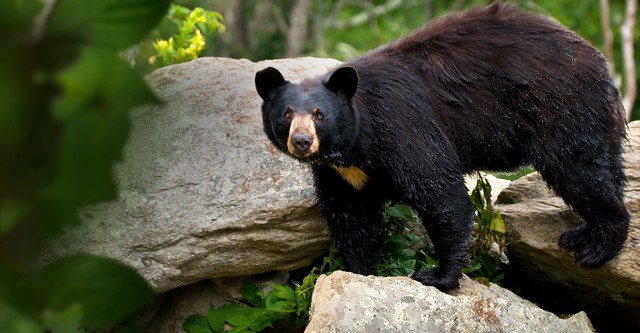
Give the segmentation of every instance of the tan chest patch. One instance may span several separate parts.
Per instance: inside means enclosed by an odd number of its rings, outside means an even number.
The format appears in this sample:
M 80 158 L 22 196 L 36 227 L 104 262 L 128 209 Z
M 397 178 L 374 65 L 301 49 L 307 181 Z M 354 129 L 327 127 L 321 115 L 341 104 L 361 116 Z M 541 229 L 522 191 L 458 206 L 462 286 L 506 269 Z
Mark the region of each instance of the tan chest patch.
M 355 166 L 345 167 L 341 166 L 331 165 L 332 168 L 347 182 L 357 190 L 362 190 L 369 178 L 369 176 L 365 174 L 362 170 Z

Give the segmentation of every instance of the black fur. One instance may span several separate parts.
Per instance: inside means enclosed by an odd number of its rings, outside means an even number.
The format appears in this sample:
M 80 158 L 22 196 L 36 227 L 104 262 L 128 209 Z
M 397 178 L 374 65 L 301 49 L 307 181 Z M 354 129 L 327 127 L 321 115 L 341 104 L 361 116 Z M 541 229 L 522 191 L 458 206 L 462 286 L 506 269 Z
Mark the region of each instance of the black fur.
M 620 158 L 625 132 L 624 112 L 617 90 L 608 73 L 606 60 L 599 52 L 574 33 L 544 18 L 519 11 L 515 6 L 496 3 L 436 20 L 407 37 L 377 49 L 362 57 L 347 62 L 325 76 L 295 84 L 285 81 L 273 67 L 256 73 L 256 86 L 265 103 L 262 108 L 265 134 L 285 153 L 290 123 L 282 116 L 288 107 L 303 115 L 316 107 L 325 117 L 314 120 L 320 145 L 318 152 L 301 160 L 311 163 L 320 204 L 327 218 L 332 235 L 350 271 L 363 274 L 372 274 L 379 259 L 385 231 L 381 221 L 381 205 L 386 199 L 409 204 L 420 216 L 433 240 L 439 264 L 435 269 L 415 272 L 413 279 L 446 291 L 457 287 L 462 268 L 468 263 L 467 253 L 474 214 L 462 176 L 475 170 L 505 170 L 528 164 L 534 165 L 553 189 L 586 220 L 587 224 L 563 234 L 559 246 L 576 253 L 576 261 L 587 268 L 598 268 L 618 254 L 627 235 L 629 216 L 623 202 L 624 175 Z M 358 167 L 369 177 L 364 188 L 359 191 L 345 181 L 330 165 Z

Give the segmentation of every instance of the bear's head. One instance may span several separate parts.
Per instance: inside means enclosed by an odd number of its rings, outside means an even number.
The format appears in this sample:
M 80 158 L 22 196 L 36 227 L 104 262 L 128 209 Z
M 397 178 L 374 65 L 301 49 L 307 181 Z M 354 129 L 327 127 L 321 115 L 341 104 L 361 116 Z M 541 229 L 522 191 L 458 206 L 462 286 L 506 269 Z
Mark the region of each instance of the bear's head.
M 313 80 L 306 80 L 299 84 L 288 82 L 279 71 L 271 66 L 256 73 L 255 80 L 256 90 L 263 100 L 262 111 L 264 130 L 271 141 L 281 150 L 300 160 L 311 162 L 320 161 L 339 160 L 345 148 L 349 146 L 357 131 L 357 119 L 351 102 L 358 85 L 358 73 L 354 67 L 341 67 L 321 78 Z

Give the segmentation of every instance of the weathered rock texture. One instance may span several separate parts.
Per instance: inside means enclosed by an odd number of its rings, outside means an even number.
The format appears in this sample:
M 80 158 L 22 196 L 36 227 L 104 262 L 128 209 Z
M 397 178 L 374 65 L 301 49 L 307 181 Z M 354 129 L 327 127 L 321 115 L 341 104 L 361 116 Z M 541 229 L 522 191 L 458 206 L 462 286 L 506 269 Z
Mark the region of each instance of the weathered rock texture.
M 115 201 L 88 208 L 82 212 L 84 223 L 81 227 L 71 230 L 49 247 L 46 257 L 78 252 L 88 252 L 118 259 L 135 268 L 160 292 L 211 277 L 250 275 L 273 270 L 288 270 L 301 267 L 328 248 L 330 240 L 325 224 L 316 207 L 311 175 L 307 167 L 276 151 L 263 133 L 259 99 L 254 86 L 255 71 L 270 66 L 278 67 L 289 80 L 294 81 L 322 73 L 339 63 L 335 60 L 306 58 L 256 62 L 218 58 L 203 58 L 188 63 L 162 68 L 148 76 L 148 82 L 165 104 L 141 108 L 132 112 L 132 130 L 124 152 L 124 160 L 113 169 L 120 197 Z
M 522 288 L 537 301 L 558 312 L 585 310 L 600 332 L 609 329 L 625 329 L 629 331 L 640 331 L 640 120 L 629 124 L 628 136 L 629 144 L 624 155 L 626 172 L 629 183 L 625 192 L 626 197 L 625 202 L 632 216 L 629 236 L 620 255 L 602 268 L 595 270 L 586 270 L 577 265 L 570 253 L 559 248 L 557 242 L 563 231 L 584 223 L 581 217 L 571 211 L 560 198 L 548 189 L 537 173 L 525 177 L 514 182 L 500 194 L 498 201 L 507 229 L 508 256 L 516 271 L 523 281 Z M 610 326 L 614 322 L 618 326 Z
M 520 298 L 511 292 L 492 284 L 488 286 L 475 282 L 466 277 L 462 278 L 460 290 L 454 295 L 445 294 L 433 287 L 427 287 L 409 278 L 401 277 L 391 278 L 367 277 L 344 272 L 337 272 L 331 275 L 319 278 L 313 296 L 311 311 L 311 320 L 305 333 L 359 332 L 419 332 L 474 333 L 485 332 L 489 333 L 510 332 L 557 332 L 574 333 L 594 332 L 586 315 L 582 312 L 565 319 L 561 319 L 549 312 L 539 309 L 536 305 Z

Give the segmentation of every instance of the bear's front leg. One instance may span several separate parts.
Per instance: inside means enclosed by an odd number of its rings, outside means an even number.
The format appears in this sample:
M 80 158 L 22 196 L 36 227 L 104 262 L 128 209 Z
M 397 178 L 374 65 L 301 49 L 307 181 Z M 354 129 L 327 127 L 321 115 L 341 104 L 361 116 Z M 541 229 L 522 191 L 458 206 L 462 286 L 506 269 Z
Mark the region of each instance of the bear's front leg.
M 346 270 L 358 274 L 369 275 L 374 273 L 381 257 L 386 229 L 382 222 L 382 201 L 376 193 L 366 186 L 359 191 L 346 182 L 331 168 L 320 166 L 314 166 L 314 172 L 318 197 L 320 206 L 327 220 L 331 235 L 337 247 L 344 262 Z
M 462 268 L 468 265 L 468 252 L 473 223 L 473 207 L 463 182 L 427 192 L 430 195 L 424 195 L 410 204 L 416 209 L 433 243 L 438 263 L 437 267 L 418 271 L 413 274 L 412 278 L 426 285 L 437 287 L 440 291 L 446 291 L 458 288 Z

